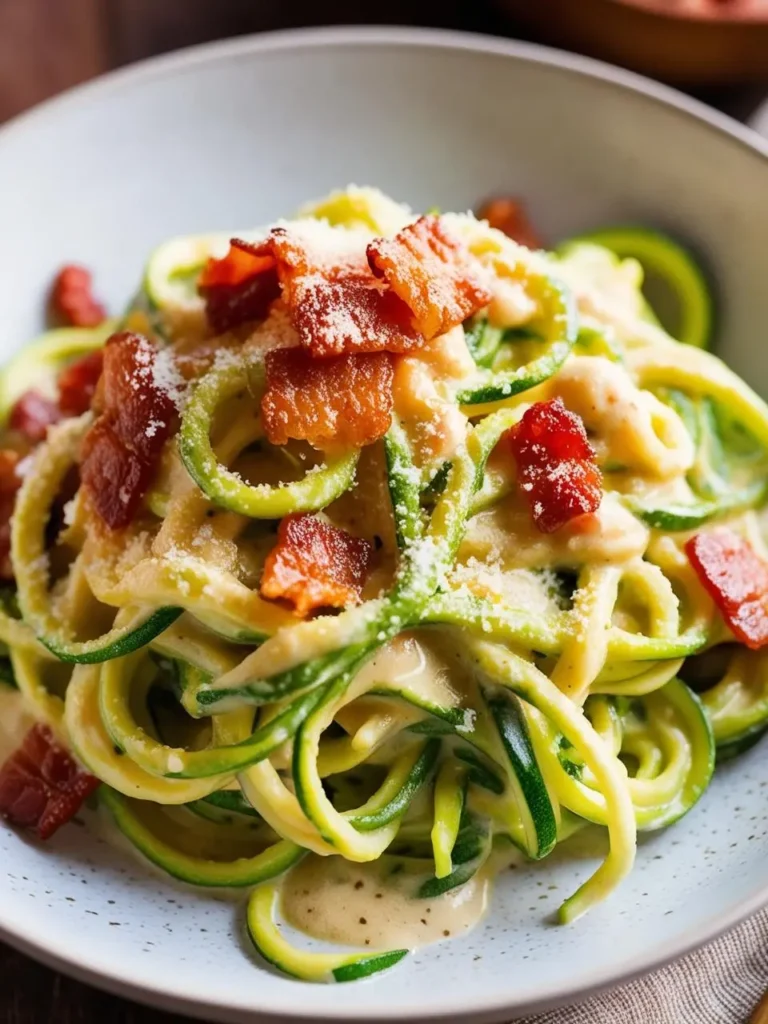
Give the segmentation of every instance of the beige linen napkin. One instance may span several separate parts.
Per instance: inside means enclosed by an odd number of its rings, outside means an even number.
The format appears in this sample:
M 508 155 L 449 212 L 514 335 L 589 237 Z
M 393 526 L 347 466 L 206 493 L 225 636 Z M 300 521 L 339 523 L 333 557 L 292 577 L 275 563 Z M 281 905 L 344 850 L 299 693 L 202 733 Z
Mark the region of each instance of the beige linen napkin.
M 768 909 L 765 909 L 729 933 L 700 950 L 632 983 L 578 1005 L 527 1018 L 522 1024 L 747 1024 L 768 987 Z M 754 1017 L 754 1024 L 768 1024 L 768 1009 L 764 1016 L 762 1011 Z

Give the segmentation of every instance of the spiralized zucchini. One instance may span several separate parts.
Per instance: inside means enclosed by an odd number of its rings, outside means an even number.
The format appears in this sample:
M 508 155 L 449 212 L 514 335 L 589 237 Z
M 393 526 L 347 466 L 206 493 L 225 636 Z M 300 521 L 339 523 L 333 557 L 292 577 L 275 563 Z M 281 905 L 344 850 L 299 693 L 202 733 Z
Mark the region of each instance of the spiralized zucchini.
M 445 219 L 482 265 L 494 297 L 489 307 L 424 348 L 395 359 L 395 406 L 387 436 L 367 448 L 323 451 L 310 459 L 302 447 L 266 445 L 259 410 L 263 386 L 264 329 L 240 328 L 236 337 L 210 338 L 195 281 L 208 256 L 226 253 L 227 235 L 173 240 L 153 254 L 131 316 L 143 316 L 156 341 L 207 354 L 137 522 L 117 534 L 95 526 L 79 493 L 54 544 L 50 536 L 57 498 L 93 419 L 90 413 L 52 428 L 20 490 L 11 528 L 19 617 L 4 603 L 0 629 L 19 686 L 35 715 L 65 734 L 78 759 L 103 781 L 102 804 L 141 854 L 179 880 L 198 886 L 248 888 L 247 929 L 260 956 L 292 976 L 315 981 L 353 981 L 393 966 L 408 953 L 401 945 L 341 952 L 309 951 L 279 927 L 291 873 L 303 858 L 321 858 L 329 873 L 384 864 L 412 900 L 451 901 L 463 886 L 483 884 L 514 855 L 540 860 L 582 826 L 605 830 L 610 845 L 605 860 L 561 905 L 560 920 L 571 922 L 612 892 L 634 865 L 637 831 L 667 827 L 696 805 L 711 780 L 715 763 L 753 743 L 768 726 L 767 655 L 736 645 L 684 553 L 690 533 L 725 523 L 764 554 L 759 509 L 768 494 L 768 406 L 703 346 L 709 339 L 713 312 L 704 279 L 686 251 L 658 234 L 625 229 L 571 241 L 555 255 L 531 252 L 468 215 Z M 602 504 L 589 520 L 545 534 L 534 527 L 506 438 L 532 404 L 559 397 L 585 420 L 602 475 Z M 258 585 L 281 518 L 306 512 L 370 541 L 378 555 L 361 603 L 301 620 L 281 603 L 261 598 Z M 341 231 L 393 235 L 415 218 L 406 208 L 371 189 L 349 189 L 301 210 Z M 679 299 L 687 346 L 672 340 L 648 307 L 637 260 L 669 280 Z M 10 364 L 0 385 L 6 405 L 42 351 L 67 355 L 57 334 Z

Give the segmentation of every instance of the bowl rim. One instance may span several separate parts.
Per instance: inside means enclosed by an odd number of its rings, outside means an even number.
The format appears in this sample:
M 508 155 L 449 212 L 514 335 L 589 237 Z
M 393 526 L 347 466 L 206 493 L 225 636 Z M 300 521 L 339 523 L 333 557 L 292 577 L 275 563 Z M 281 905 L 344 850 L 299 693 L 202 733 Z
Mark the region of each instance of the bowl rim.
M 595 59 L 536 44 L 482 34 L 444 29 L 380 26 L 332 26 L 264 32 L 197 45 L 129 65 L 72 88 L 0 125 L 0 161 L 8 144 L 19 136 L 36 132 L 64 111 L 141 83 L 220 60 L 250 59 L 256 54 L 337 46 L 391 46 L 463 51 L 509 57 L 530 64 L 542 65 L 591 79 L 605 86 L 637 94 L 731 139 L 768 162 L 768 139 L 702 102 L 641 75 Z M 189 1016 L 235 1022 L 267 1020 L 279 1024 L 295 1021 L 359 1021 L 361 1010 L 352 1005 L 335 1009 L 332 1013 L 316 1012 L 308 1000 L 289 1009 L 267 1005 L 259 1009 L 236 999 L 201 1001 L 169 982 L 162 987 L 138 978 L 129 968 L 102 954 L 92 955 L 89 963 L 75 962 L 64 935 L 57 939 L 26 919 L 14 919 L 0 906 L 0 939 L 52 968 L 113 993 L 170 1011 L 183 1012 Z M 451 1019 L 479 1024 L 507 1013 L 522 1014 L 578 1003 L 598 993 L 633 980 L 704 945 L 768 904 L 768 877 L 764 885 L 720 914 L 712 914 L 704 923 L 637 956 L 622 969 L 594 969 L 576 984 L 552 982 L 538 994 L 527 992 L 520 1001 L 512 994 L 480 1001 L 443 1003 L 415 1013 L 412 1023 Z M 402 1018 L 364 1008 L 365 1020 L 380 1024 Z

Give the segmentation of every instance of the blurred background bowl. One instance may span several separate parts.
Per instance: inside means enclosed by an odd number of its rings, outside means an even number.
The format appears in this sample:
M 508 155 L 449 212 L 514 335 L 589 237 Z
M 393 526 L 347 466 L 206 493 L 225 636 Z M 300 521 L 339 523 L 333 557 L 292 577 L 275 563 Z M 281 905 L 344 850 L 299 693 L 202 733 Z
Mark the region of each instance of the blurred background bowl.
M 497 6 L 520 23 L 552 43 L 607 60 L 677 84 L 692 86 L 705 84 L 768 80 L 768 3 L 764 0 L 496 0 Z

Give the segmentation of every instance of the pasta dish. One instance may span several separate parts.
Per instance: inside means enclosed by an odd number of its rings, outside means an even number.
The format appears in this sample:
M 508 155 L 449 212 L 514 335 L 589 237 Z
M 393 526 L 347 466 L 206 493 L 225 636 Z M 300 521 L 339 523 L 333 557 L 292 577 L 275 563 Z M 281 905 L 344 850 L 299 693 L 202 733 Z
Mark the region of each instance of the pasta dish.
M 498 871 L 523 858 L 539 860 L 587 826 L 607 834 L 607 854 L 558 909 L 561 923 L 572 922 L 612 892 L 633 867 L 638 831 L 670 827 L 704 795 L 717 763 L 754 743 L 768 724 L 768 559 L 760 513 L 768 484 L 768 406 L 709 350 L 714 318 L 707 278 L 686 248 L 650 228 L 605 228 L 545 251 L 516 203 L 500 199 L 476 215 L 432 212 L 420 217 L 374 189 L 350 187 L 262 230 L 172 239 L 152 253 L 136 296 L 119 320 L 107 320 L 82 267 L 64 267 L 51 294 L 58 325 L 13 358 L 0 378 L 0 572 L 5 580 L 0 617 L 0 814 L 46 839 L 88 800 L 96 801 L 140 854 L 182 883 L 246 891 L 248 931 L 261 957 L 298 979 L 349 981 L 389 968 L 418 946 L 461 935 L 483 915 Z

